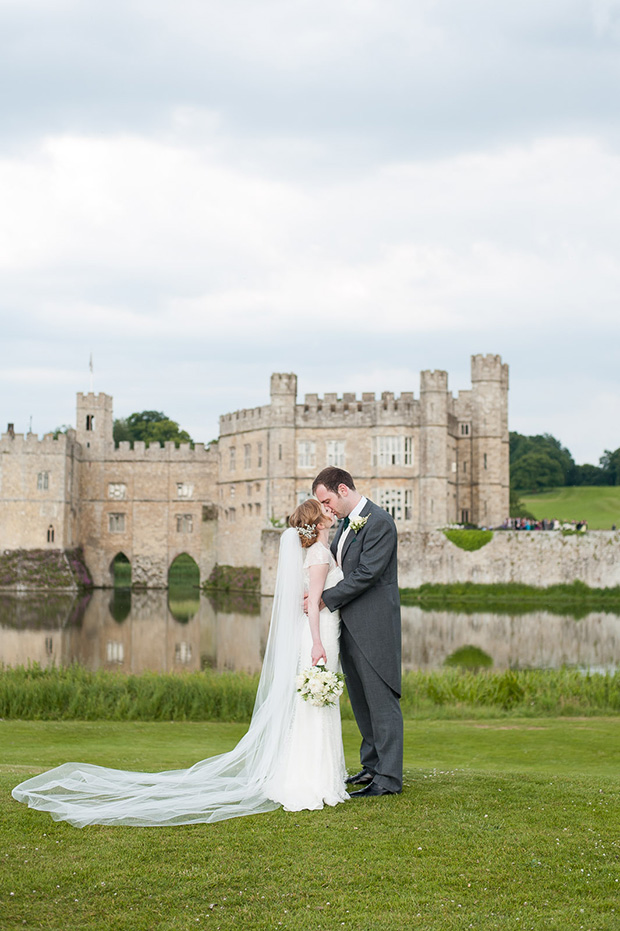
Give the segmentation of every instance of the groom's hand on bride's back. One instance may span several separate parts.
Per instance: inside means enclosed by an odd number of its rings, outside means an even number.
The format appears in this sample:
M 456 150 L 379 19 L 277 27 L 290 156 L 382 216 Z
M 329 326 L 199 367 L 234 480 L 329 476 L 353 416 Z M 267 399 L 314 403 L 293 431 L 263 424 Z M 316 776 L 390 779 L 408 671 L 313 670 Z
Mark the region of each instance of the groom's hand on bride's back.
M 303 602 L 303 613 L 307 615 L 308 613 L 308 593 L 305 592 Z M 321 597 L 319 604 L 319 611 L 323 610 L 325 603 Z

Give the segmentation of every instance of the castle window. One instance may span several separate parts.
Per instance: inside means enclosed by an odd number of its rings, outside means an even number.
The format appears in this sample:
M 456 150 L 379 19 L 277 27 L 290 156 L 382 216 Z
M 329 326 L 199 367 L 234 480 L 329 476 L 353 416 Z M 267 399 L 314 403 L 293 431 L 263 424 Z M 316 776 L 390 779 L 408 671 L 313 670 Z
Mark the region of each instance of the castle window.
M 108 641 L 106 648 L 106 656 L 107 662 L 122 664 L 124 661 L 124 646 L 122 642 L 118 641 Z
M 253 492 L 252 483 L 247 482 L 249 483 L 246 483 L 246 493 L 248 497 L 251 497 Z
M 177 488 L 177 497 L 180 499 L 191 499 L 193 496 L 193 492 L 194 488 L 193 484 L 185 482 L 177 482 L 176 486 Z
M 254 507 L 256 516 L 259 516 L 261 511 L 261 504 L 259 503 L 255 503 Z
M 49 487 L 49 472 L 39 472 L 37 476 L 37 490 L 47 490 Z
M 484 453 L 483 456 L 483 464 L 485 471 L 487 468 L 487 453 Z
M 251 444 L 244 444 L 244 468 L 248 470 L 251 466 Z
M 373 452 L 372 465 L 380 467 L 394 465 L 400 465 L 411 466 L 413 463 L 413 438 L 402 436 L 378 436 L 373 438 Z
M 262 468 L 262 455 L 263 445 L 260 441 L 257 445 L 257 464 L 258 468 Z
M 315 443 L 308 441 L 298 442 L 298 468 L 314 468 L 316 459 L 315 448 Z
M 230 498 L 234 498 L 235 496 L 236 491 L 236 487 L 235 485 L 231 485 L 230 488 Z
M 236 447 L 232 445 L 229 449 L 229 471 L 235 471 L 236 467 Z
M 465 460 L 463 463 L 463 472 L 466 473 L 467 471 L 467 463 Z
M 53 652 L 53 637 L 49 636 L 45 638 L 45 650 L 47 655 L 51 655 Z
M 114 533 L 123 533 L 125 530 L 125 513 L 109 513 L 109 532 Z
M 91 432 L 95 432 L 95 415 L 87 414 L 86 417 L 86 431 Z
M 55 535 L 55 531 L 53 525 L 49 525 L 48 529 L 47 530 L 47 542 L 49 543 L 53 543 L 54 541 Z
M 384 508 L 396 521 L 407 520 L 411 520 L 413 515 L 412 500 L 412 493 L 411 489 L 380 489 L 378 497 L 380 506 Z
M 177 533 L 193 533 L 193 516 L 190 514 L 183 514 L 181 515 L 176 515 L 176 527 Z
M 454 461 L 453 460 L 451 467 L 452 474 L 457 472 L 457 463 Z
M 191 644 L 185 641 L 175 644 L 175 662 L 186 664 L 190 663 L 192 659 L 192 648 Z
M 345 442 L 343 441 L 331 440 L 327 442 L 327 465 L 342 468 L 345 466 Z
M 461 512 L 461 524 L 465 524 L 469 523 L 469 510 L 467 509 L 462 509 Z
M 124 483 L 109 483 L 108 488 L 108 497 L 111 499 L 122 500 L 126 499 L 126 494 L 127 488 Z
M 469 424 L 464 423 L 460 425 L 460 431 L 462 436 L 468 436 L 470 431 Z
M 278 460 L 282 461 L 282 444 L 279 444 L 278 447 Z
M 302 490 L 297 492 L 297 506 L 301 505 L 307 500 L 312 497 L 311 493 L 306 490 Z
M 234 508 L 230 508 L 228 512 L 228 521 L 231 522 L 236 522 L 236 509 Z
M 252 509 L 253 507 L 251 503 L 249 503 L 248 506 L 248 513 L 251 517 L 252 513 Z

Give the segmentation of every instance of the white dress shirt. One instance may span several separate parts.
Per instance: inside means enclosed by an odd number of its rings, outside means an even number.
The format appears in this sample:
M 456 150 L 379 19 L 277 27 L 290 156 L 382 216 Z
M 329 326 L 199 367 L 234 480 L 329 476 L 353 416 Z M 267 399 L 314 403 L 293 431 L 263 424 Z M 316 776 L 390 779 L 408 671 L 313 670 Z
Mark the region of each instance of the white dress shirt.
M 338 566 L 341 567 L 342 559 L 342 551 L 345 539 L 351 530 L 350 523 L 340 537 L 338 544 L 336 557 Z M 360 516 L 360 514 L 367 502 L 366 497 L 362 496 L 359 502 L 353 509 L 348 516 L 350 521 Z

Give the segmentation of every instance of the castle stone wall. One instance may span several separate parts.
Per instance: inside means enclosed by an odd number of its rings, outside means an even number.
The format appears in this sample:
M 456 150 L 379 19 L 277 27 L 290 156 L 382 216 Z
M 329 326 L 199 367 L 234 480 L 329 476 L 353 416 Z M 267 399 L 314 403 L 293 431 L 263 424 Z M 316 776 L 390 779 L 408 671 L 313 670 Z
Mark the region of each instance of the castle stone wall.
M 441 531 L 405 532 L 398 536 L 399 587 L 416 588 L 425 583 L 446 584 L 460 582 L 487 584 L 516 582 L 544 588 L 554 584 L 570 584 L 578 579 L 594 589 L 620 585 L 620 532 L 594 531 L 581 535 L 563 535 L 558 532 L 499 531 L 495 533 L 492 540 L 479 550 L 468 552 L 451 543 Z M 264 530 L 261 539 L 261 594 L 273 595 L 276 575 L 280 530 Z
M 515 582 L 541 587 L 563 583 L 570 584 L 577 579 L 594 588 L 620 586 L 620 534 L 616 532 L 592 531 L 582 535 L 563 535 L 559 532 L 523 531 L 501 531 L 494 534 L 493 539 L 479 550 L 468 552 L 451 543 L 440 530 L 423 533 L 405 533 L 399 537 L 399 583 L 401 587 L 417 587 L 424 583 L 472 582 L 485 584 Z

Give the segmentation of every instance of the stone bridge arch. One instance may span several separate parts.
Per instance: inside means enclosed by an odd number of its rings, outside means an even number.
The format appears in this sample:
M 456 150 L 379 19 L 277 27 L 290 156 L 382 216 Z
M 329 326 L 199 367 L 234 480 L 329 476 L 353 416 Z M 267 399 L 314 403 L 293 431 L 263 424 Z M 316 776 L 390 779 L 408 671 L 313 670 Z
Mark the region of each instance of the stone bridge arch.
M 195 559 L 189 553 L 184 552 L 179 554 L 173 559 L 168 571 L 168 605 L 171 615 L 179 622 L 186 623 L 200 611 L 200 569 Z

